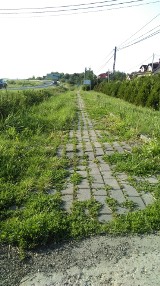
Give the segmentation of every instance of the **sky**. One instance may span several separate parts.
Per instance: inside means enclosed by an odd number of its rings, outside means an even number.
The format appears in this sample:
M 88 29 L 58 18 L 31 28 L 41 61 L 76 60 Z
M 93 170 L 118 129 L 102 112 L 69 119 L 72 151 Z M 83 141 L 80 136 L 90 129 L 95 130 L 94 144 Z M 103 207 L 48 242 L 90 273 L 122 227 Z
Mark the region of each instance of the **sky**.
M 113 70 L 113 56 L 114 48 L 117 47 L 115 70 L 127 73 L 138 71 L 141 65 L 151 63 L 154 55 L 154 62 L 159 61 L 160 55 L 160 33 L 143 41 L 120 50 L 120 47 L 126 46 L 140 40 L 142 35 L 145 37 L 159 30 L 160 32 L 160 1 L 152 0 L 139 0 L 139 2 L 134 2 L 130 0 L 113 0 L 109 1 L 97 0 L 12 0 L 0 0 L 0 25 L 1 29 L 0 58 L 0 78 L 17 79 L 22 79 L 32 77 L 44 76 L 49 72 L 78 73 L 84 72 L 85 68 L 91 68 L 96 75 L 104 72 Z M 61 6 L 69 6 L 69 8 L 80 8 L 82 9 L 65 12 L 45 12 L 47 11 L 56 11 L 49 8 L 41 10 L 37 8 L 52 7 L 58 7 Z M 70 6 L 73 5 L 95 3 L 99 6 L 112 4 L 114 6 L 108 6 L 96 8 L 91 10 L 81 8 L 93 7 L 93 4 L 77 6 Z M 37 9 L 11 10 L 3 10 L 6 9 L 18 9 L 21 8 L 35 8 Z M 118 8 L 127 6 L 140 5 L 136 7 Z M 123 2 L 129 2 L 123 5 L 114 5 Z M 63 10 L 67 8 L 57 8 L 57 10 Z M 3 14 L 5 13 L 20 13 L 18 14 Z M 42 11 L 46 13 L 32 13 Z M 144 5 L 146 2 L 151 4 Z M 79 13 L 83 11 L 88 13 Z M 96 10 L 104 10 L 98 12 Z

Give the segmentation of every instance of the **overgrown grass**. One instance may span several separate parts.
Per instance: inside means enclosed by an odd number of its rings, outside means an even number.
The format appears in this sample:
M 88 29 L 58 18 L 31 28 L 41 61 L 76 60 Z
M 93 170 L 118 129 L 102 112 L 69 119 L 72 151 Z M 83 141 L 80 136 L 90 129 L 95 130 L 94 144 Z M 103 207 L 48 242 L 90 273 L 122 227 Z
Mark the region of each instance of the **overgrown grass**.
M 61 203 L 61 197 L 59 191 L 63 186 L 69 173 L 68 170 L 69 160 L 64 157 L 57 157 L 56 153 L 59 146 L 66 136 L 77 117 L 75 95 L 70 92 L 57 95 L 52 91 L 53 95 L 39 104 L 29 105 L 17 110 L 8 110 L 9 115 L 2 118 L 0 124 L 1 133 L 0 144 L 0 187 L 1 235 L 2 242 L 15 243 L 26 246 L 37 244 L 48 240 L 48 237 L 59 237 L 68 235 L 64 231 L 67 227 L 67 222 L 63 223 L 66 218 L 65 213 L 60 209 Z M 55 195 L 48 192 L 53 189 L 59 192 Z
M 95 128 L 104 131 L 103 133 L 104 141 L 113 141 L 117 139 L 120 141 L 127 140 L 137 140 L 141 134 L 145 135 L 153 139 L 157 138 L 159 141 L 160 137 L 160 131 L 159 133 L 160 124 L 160 120 L 159 111 L 154 111 L 148 108 L 137 107 L 122 100 L 117 98 L 110 97 L 104 94 L 96 92 L 91 92 L 87 93 L 83 92 L 83 97 L 85 101 L 87 109 L 91 117 L 95 123 Z
M 45 81 L 46 80 L 27 80 L 23 79 L 25 80 L 7 80 L 7 83 L 8 87 L 13 87 L 28 86 L 33 86 L 33 87 L 38 85 L 42 85 Z

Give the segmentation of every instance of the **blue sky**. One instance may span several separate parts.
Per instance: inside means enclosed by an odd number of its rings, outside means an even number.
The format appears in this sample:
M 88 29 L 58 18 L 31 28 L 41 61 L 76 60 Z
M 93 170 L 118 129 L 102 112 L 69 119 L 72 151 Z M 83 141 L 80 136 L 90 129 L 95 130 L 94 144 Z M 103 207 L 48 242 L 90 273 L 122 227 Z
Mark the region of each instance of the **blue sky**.
M 152 19 L 156 17 L 155 19 L 132 38 L 128 42 L 137 38 L 149 31 L 157 27 L 154 31 L 160 29 L 160 14 L 160 0 L 159 2 L 130 8 L 111 10 L 106 9 L 102 12 L 87 13 L 85 14 L 81 13 L 69 15 L 53 16 L 47 13 L 40 15 L 36 15 L 41 17 L 34 17 L 35 14 L 7 15 L 1 15 L 0 19 L 1 33 L 1 59 L 0 78 L 27 78 L 33 76 L 42 76 L 50 72 L 55 71 L 67 73 L 83 72 L 85 67 L 93 69 L 94 73 L 98 74 L 109 70 L 112 71 L 113 65 L 113 58 L 108 62 L 109 59 L 112 55 L 115 46 L 120 47 L 122 42 L 126 40 L 140 29 Z M 154 61 L 158 61 L 160 57 L 160 33 L 157 35 L 130 47 L 117 52 L 116 70 L 127 72 L 137 71 L 142 63 L 147 64 L 152 61 L 153 53 L 155 54 Z M 52 7 L 64 5 L 79 4 L 92 2 L 100 2 L 100 0 L 63 0 L 22 0 L 5 0 L 0 5 L 0 9 L 31 8 Z M 144 0 L 144 3 L 154 2 L 150 1 Z

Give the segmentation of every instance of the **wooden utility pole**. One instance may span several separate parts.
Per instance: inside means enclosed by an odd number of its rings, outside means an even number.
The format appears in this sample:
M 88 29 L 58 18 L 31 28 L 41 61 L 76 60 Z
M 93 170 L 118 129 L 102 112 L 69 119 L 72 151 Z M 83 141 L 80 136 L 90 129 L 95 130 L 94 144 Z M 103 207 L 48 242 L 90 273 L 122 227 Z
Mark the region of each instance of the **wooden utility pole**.
M 153 73 L 153 69 L 154 59 L 154 54 L 153 52 L 152 64 L 152 71 Z
M 115 69 L 116 57 L 117 47 L 115 47 L 114 52 L 114 57 L 113 70 L 113 75 L 115 73 Z

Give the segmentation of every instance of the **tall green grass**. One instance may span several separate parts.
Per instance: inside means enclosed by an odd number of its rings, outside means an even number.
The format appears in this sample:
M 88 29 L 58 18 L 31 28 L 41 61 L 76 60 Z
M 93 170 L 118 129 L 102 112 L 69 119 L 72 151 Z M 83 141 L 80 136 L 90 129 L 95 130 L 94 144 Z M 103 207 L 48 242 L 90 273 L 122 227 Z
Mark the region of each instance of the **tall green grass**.
M 75 97 L 74 93 L 70 92 L 61 94 L 50 94 L 54 91 L 49 91 L 49 98 L 35 104 L 30 104 L 26 105 L 26 99 L 21 102 L 21 108 L 13 109 L 8 109 L 8 116 L 2 117 L 0 124 L 1 135 L 0 140 L 0 193 L 1 237 L 2 241 L 7 242 L 16 242 L 20 244 L 25 243 L 29 245 L 31 241 L 35 243 L 41 237 L 43 231 L 48 236 L 46 225 L 53 223 L 52 228 L 52 232 L 57 234 L 62 231 L 62 228 L 67 228 L 63 224 L 61 219 L 64 214 L 60 209 L 60 195 L 48 195 L 48 191 L 53 189 L 60 190 L 65 182 L 68 175 L 68 168 L 69 162 L 67 158 L 57 157 L 57 149 L 67 135 L 72 125 L 77 119 L 77 110 Z M 60 231 L 55 230 L 59 222 Z M 40 96 L 46 93 L 40 90 Z M 26 94 L 20 95 L 21 100 Z
M 141 134 L 145 135 L 150 138 L 160 140 L 160 115 L 159 111 L 155 111 L 147 108 L 138 107 L 124 101 L 124 100 L 108 96 L 102 93 L 94 92 L 88 93 L 83 93 L 83 97 L 85 101 L 87 109 L 92 119 L 94 119 L 95 124 L 95 128 L 103 130 L 109 133 L 111 138 L 114 140 L 118 137 L 118 140 L 133 140 L 137 139 Z

